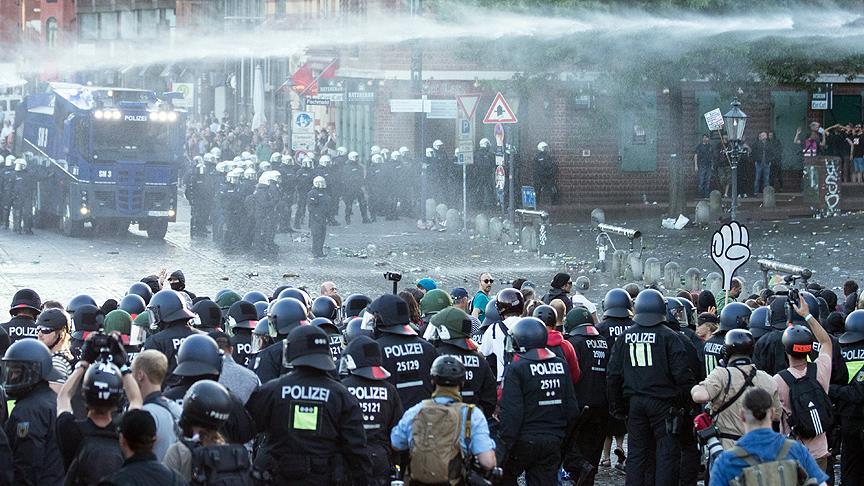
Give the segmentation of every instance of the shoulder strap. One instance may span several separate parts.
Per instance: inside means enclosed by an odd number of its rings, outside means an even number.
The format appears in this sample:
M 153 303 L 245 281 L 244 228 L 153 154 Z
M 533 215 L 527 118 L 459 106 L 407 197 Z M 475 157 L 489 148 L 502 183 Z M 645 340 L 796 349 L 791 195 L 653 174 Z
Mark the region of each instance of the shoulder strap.
M 761 462 L 740 446 L 734 446 L 730 451 L 737 457 L 742 460 L 746 462 L 750 466 L 758 466 Z
M 745 375 L 745 380 L 742 386 L 731 399 L 725 402 L 715 413 L 711 414 L 712 418 L 715 418 L 734 404 L 752 384 L 753 380 L 757 374 L 757 370 L 755 366 L 753 366 L 749 375 Z M 730 373 L 730 385 L 731 383 L 731 371 Z M 740 371 L 740 368 L 735 368 Z
M 792 447 L 795 443 L 795 441 L 788 439 L 786 439 L 780 449 L 775 459 L 777 461 L 782 460 L 787 456 Z
M 807 364 L 806 377 L 809 379 L 814 379 L 818 381 L 817 376 L 817 367 L 816 363 L 811 362 Z
M 787 385 L 787 386 L 791 388 L 793 384 L 794 384 L 796 380 L 792 374 L 790 373 L 788 369 L 783 369 L 785 370 L 781 370 L 778 374 L 784 381 Z
M 475 405 L 471 404 L 466 405 L 467 408 L 465 426 L 465 432 L 466 446 L 468 446 L 470 442 L 471 438 L 471 424 L 472 416 Z

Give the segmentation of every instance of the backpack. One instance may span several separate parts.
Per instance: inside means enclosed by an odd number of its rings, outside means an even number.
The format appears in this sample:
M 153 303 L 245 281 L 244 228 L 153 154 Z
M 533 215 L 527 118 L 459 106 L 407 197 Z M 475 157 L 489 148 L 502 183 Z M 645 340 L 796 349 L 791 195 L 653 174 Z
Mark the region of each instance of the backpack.
M 464 407 L 468 407 L 465 426 L 466 442 L 470 440 L 471 418 L 474 406 L 458 402 L 447 404 L 440 404 L 431 399 L 423 400 L 423 405 L 414 419 L 412 431 L 413 445 L 408 472 L 412 481 L 429 484 L 460 484 L 465 476 L 465 464 L 460 444 L 461 432 L 461 413 Z
M 762 462 L 744 449 L 738 446 L 733 447 L 730 451 L 737 457 L 746 462 L 748 466 L 743 469 L 740 475 L 730 482 L 730 486 L 759 486 L 766 485 L 789 486 L 809 486 L 818 484 L 816 480 L 808 477 L 807 473 L 795 459 L 785 459 L 795 441 L 787 439 L 781 447 L 779 453 L 773 461 Z
M 73 486 L 96 485 L 105 477 L 117 472 L 122 467 L 124 460 L 119 444 L 119 436 L 118 431 L 104 430 L 86 432 L 80 445 L 78 451 L 67 472 L 64 486 Z
M 250 473 L 251 469 L 251 462 L 248 451 L 242 444 L 230 444 L 207 446 L 183 439 L 183 443 L 188 447 L 191 453 L 191 476 L 190 485 L 195 486 L 251 486 L 252 482 Z
M 808 363 L 806 373 L 804 377 L 797 379 L 787 370 L 782 370 L 779 374 L 789 388 L 789 407 L 791 412 L 787 421 L 794 435 L 802 439 L 811 439 L 825 432 L 832 422 L 832 406 L 827 394 L 817 380 L 817 369 L 815 363 Z

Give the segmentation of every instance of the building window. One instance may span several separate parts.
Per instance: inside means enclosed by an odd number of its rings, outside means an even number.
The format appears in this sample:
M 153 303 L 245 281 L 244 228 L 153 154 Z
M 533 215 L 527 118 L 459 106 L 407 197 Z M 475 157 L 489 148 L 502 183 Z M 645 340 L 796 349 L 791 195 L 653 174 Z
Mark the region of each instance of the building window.
M 119 12 L 105 12 L 100 14 L 100 38 L 102 39 L 111 40 L 119 38 Z
M 127 10 L 120 12 L 120 38 L 125 39 L 134 39 L 138 37 L 137 11 Z
M 154 9 L 139 10 L 139 33 L 142 38 L 148 39 L 157 37 L 158 11 Z
M 46 22 L 46 45 L 49 47 L 54 47 L 56 44 L 58 27 L 56 18 L 50 17 Z
M 78 14 L 79 35 L 82 40 L 94 40 L 98 38 L 99 29 L 98 28 L 98 18 L 97 14 L 82 14 Z

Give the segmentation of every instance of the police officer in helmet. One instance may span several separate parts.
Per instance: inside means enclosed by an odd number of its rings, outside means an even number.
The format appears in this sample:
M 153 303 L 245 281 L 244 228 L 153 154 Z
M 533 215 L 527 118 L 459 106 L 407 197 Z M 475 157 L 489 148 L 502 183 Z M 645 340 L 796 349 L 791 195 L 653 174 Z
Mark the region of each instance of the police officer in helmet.
M 595 328 L 590 311 L 580 306 L 576 306 L 565 316 L 565 335 L 573 347 L 579 363 L 582 378 L 575 385 L 575 392 L 583 409 L 579 427 L 572 448 L 565 452 L 564 467 L 570 474 L 572 479 L 582 485 L 592 485 L 600 461 L 605 439 L 608 431 L 609 413 L 606 391 L 606 368 L 609 358 L 609 346 L 607 341 Z
M 850 313 L 845 320 L 844 332 L 839 339 L 842 355 L 848 370 L 857 372 L 849 376 L 848 384 L 840 385 L 831 384 L 829 388 L 829 396 L 838 408 L 841 427 L 841 484 L 860 484 L 864 477 L 864 440 L 860 432 L 864 424 L 864 364 L 864 310 L 859 309 Z
M 386 294 L 373 301 L 367 308 L 367 317 L 374 326 L 377 341 L 382 350 L 384 369 L 394 370 L 389 380 L 398 389 L 403 405 L 409 408 L 432 394 L 433 386 L 429 373 L 432 363 L 438 354 L 432 345 L 418 336 L 409 324 L 410 316 L 407 304 L 399 296 Z
M 181 379 L 177 384 L 166 389 L 163 395 L 166 399 L 174 401 L 182 406 L 188 390 L 196 383 L 202 380 L 218 381 L 222 370 L 223 360 L 223 354 L 214 339 L 206 335 L 200 334 L 185 339 L 177 354 L 177 366 L 173 373 Z M 224 425 L 221 432 L 228 442 L 243 444 L 254 437 L 254 427 L 240 399 L 230 392 L 232 402 L 229 420 Z
M 510 329 L 512 350 L 516 355 L 509 365 L 505 376 L 500 404 L 501 418 L 498 455 L 502 460 L 504 475 L 502 483 L 506 485 L 516 485 L 518 477 L 524 472 L 526 485 L 543 485 L 556 484 L 562 449 L 566 448 L 579 414 L 579 407 L 566 362 L 547 348 L 547 328 L 539 318 L 527 317 L 520 320 Z
M 632 319 L 633 313 L 633 303 L 629 294 L 624 289 L 617 288 L 609 290 L 603 300 L 603 320 L 597 324 L 597 331 L 608 340 L 610 349 L 614 343 L 615 339 L 634 323 Z
M 255 422 L 258 432 L 265 435 L 267 445 L 255 459 L 253 477 L 260 478 L 262 484 L 330 485 L 353 479 L 354 484 L 369 484 L 371 468 L 360 404 L 344 385 L 332 379 L 328 373 L 336 369 L 331 358 L 326 334 L 314 326 L 297 326 L 286 339 L 285 358 L 294 371 L 266 383 L 250 397 L 247 407 Z
M 254 305 L 245 301 L 240 301 L 235 303 L 229 308 L 228 315 L 228 324 L 231 334 L 231 344 L 233 348 L 233 360 L 240 365 L 248 368 L 251 362 L 252 350 L 252 332 L 258 322 L 258 314 Z
M 717 366 L 721 363 L 724 343 L 724 337 L 727 332 L 733 329 L 747 329 L 749 324 L 749 320 L 752 310 L 744 304 L 737 302 L 731 302 L 722 308 L 720 319 L 720 324 L 713 336 L 704 343 L 703 351 L 704 367 L 704 373 L 706 377 Z
M 194 328 L 203 333 L 208 333 L 213 331 L 222 329 L 224 320 L 222 311 L 219 305 L 211 300 L 206 299 L 198 302 L 192 306 L 191 310 L 195 315 L 192 322 Z
M 390 432 L 397 424 L 403 413 L 403 407 L 396 388 L 387 380 L 392 374 L 382 366 L 381 350 L 377 343 L 368 336 L 359 336 L 351 341 L 343 353 L 339 368 L 344 368 L 345 377 L 340 381 L 359 402 L 363 413 L 364 428 L 366 433 L 372 470 L 369 484 L 384 486 L 388 485 L 393 462 L 389 455 Z
M 4 425 L 4 429 L 13 458 L 14 470 L 14 484 L 31 485 L 63 485 L 64 471 L 56 435 L 57 395 L 49 386 L 49 381 L 60 379 L 60 374 L 54 369 L 51 354 L 47 347 L 36 339 L 21 339 L 12 344 L 7 350 L 0 364 L 0 382 L 8 397 L 17 401 Z
M 147 338 L 141 349 L 154 349 L 163 353 L 168 358 L 168 376 L 172 374 L 177 364 L 176 354 L 182 342 L 188 337 L 200 333 L 190 326 L 190 321 L 196 316 L 187 306 L 186 301 L 178 292 L 171 290 L 162 290 L 153 295 L 147 307 L 151 329 L 159 329 L 156 333 Z
M 289 371 L 284 362 L 284 339 L 297 327 L 307 324 L 308 315 L 305 305 L 296 299 L 288 297 L 279 299 L 271 303 L 267 318 L 270 331 L 268 335 L 273 336 L 273 343 L 259 352 L 252 363 L 254 372 L 258 375 L 261 383 L 265 383 Z
M 9 312 L 12 317 L 10 321 L 3 323 L 0 327 L 4 332 L 0 334 L 0 348 L 7 349 L 9 345 L 25 337 L 36 338 L 36 319 L 41 311 L 42 303 L 41 299 L 37 293 L 30 289 L 20 289 L 13 296 Z
M 477 346 L 471 339 L 472 324 L 468 315 L 463 311 L 455 307 L 448 307 L 432 316 L 430 327 L 434 331 L 430 340 L 440 356 L 455 356 L 466 368 L 465 382 L 461 391 L 463 402 L 473 404 L 477 404 L 487 418 L 493 415 L 497 402 L 497 391 L 495 377 L 486 359 L 479 351 Z
M 670 412 L 689 402 L 689 391 L 695 380 L 689 366 L 687 353 L 676 332 L 663 324 L 667 319 L 666 303 L 662 293 L 652 289 L 646 289 L 639 294 L 634 304 L 635 325 L 627 329 L 615 341 L 607 368 L 607 390 L 612 416 L 620 418 L 627 417 L 627 427 L 629 434 L 629 455 L 626 465 L 627 485 L 654 484 L 678 484 L 679 478 L 680 442 L 674 433 L 676 418 Z M 648 476 L 653 462 L 654 480 Z M 671 427 L 667 433 L 667 421 Z

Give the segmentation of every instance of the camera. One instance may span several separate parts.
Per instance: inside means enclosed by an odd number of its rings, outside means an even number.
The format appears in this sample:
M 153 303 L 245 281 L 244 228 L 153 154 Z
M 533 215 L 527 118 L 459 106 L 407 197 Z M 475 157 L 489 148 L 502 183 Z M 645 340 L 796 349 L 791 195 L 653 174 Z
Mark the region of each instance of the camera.
M 389 281 L 396 282 L 397 282 L 401 281 L 402 277 L 403 276 L 399 273 L 395 272 L 388 272 L 384 273 L 384 278 Z
M 798 289 L 790 289 L 787 298 L 787 303 L 790 308 L 793 308 L 793 306 L 800 306 L 800 295 Z
M 701 444 L 704 446 L 708 460 L 707 463 L 709 467 L 723 451 L 722 445 L 718 437 L 718 431 L 716 426 L 712 425 L 701 430 L 697 430 L 696 434 Z

